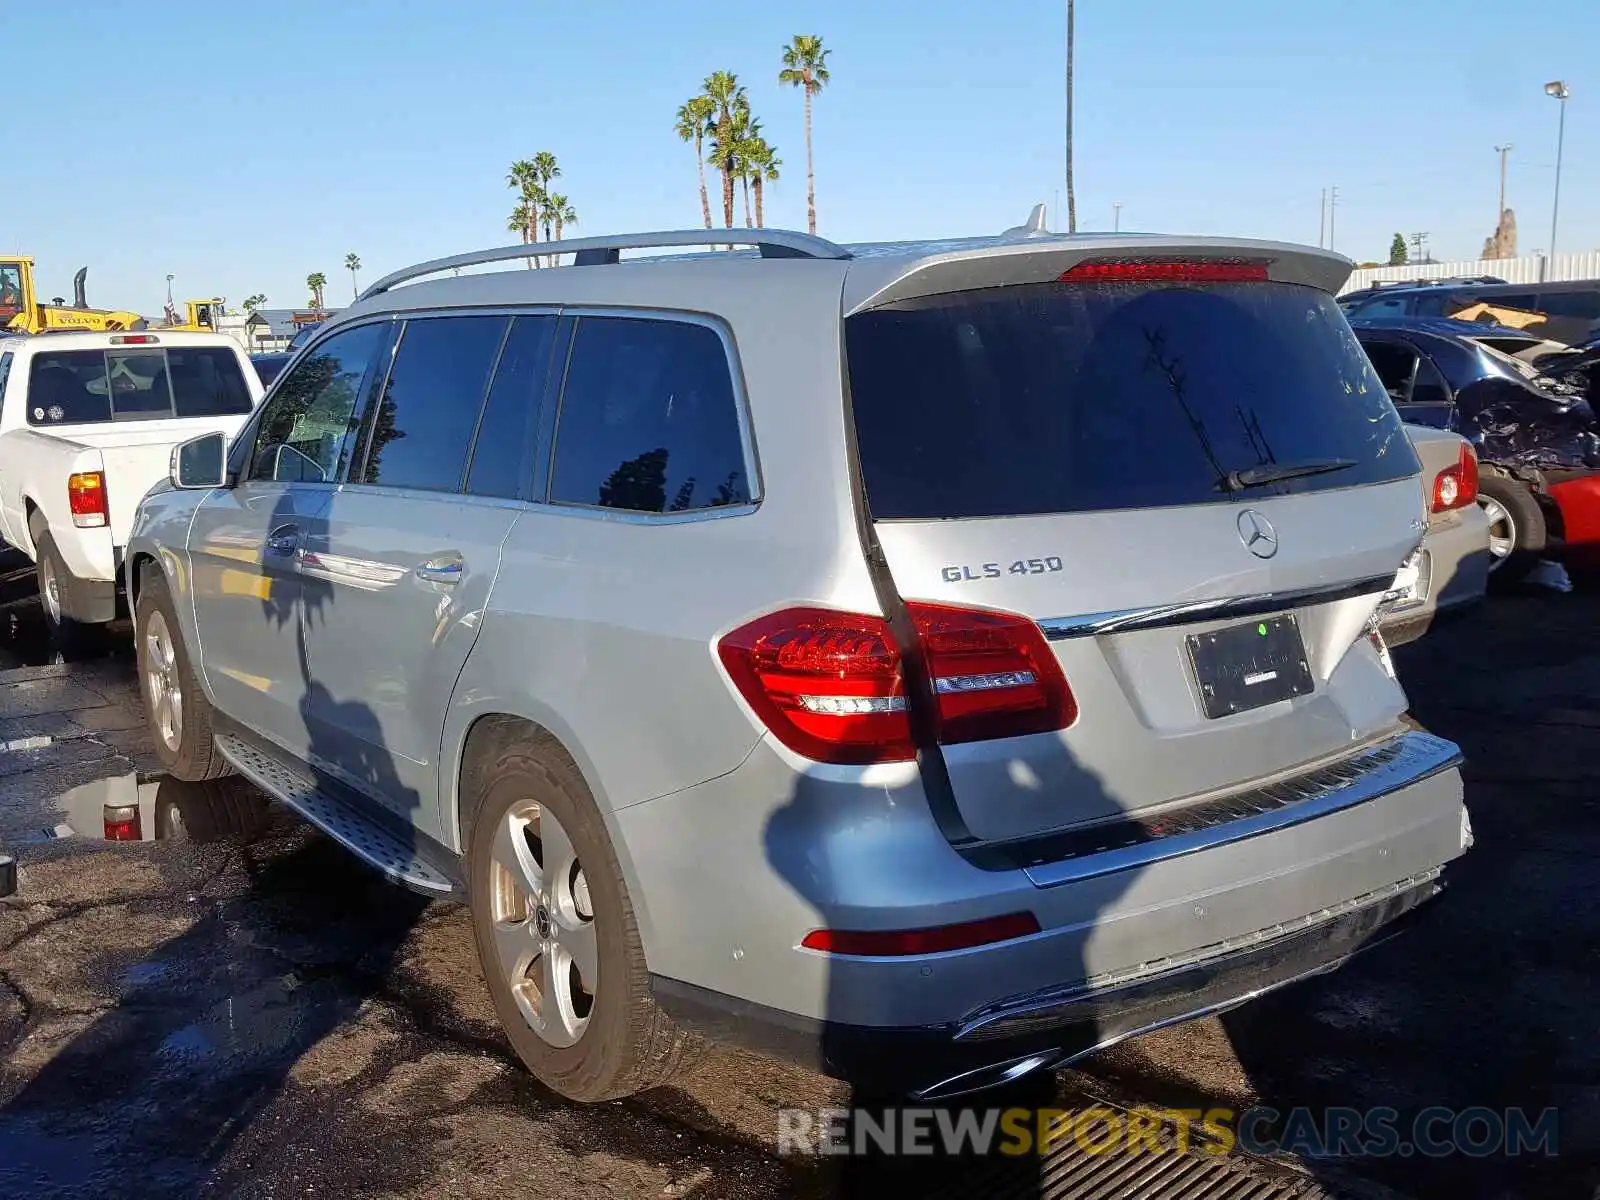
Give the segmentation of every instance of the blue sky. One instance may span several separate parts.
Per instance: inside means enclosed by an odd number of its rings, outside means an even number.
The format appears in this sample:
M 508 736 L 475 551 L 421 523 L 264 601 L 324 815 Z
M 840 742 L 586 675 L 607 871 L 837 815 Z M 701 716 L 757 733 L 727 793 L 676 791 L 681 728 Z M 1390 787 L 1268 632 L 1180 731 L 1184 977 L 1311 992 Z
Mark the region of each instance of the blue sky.
M 366 280 L 411 261 L 508 241 L 506 164 L 544 148 L 557 154 L 583 233 L 694 226 L 700 221 L 692 150 L 673 135 L 674 110 L 712 69 L 737 71 L 785 165 L 768 198 L 768 225 L 805 228 L 804 151 L 800 94 L 776 84 L 780 46 L 795 32 L 818 32 L 832 51 L 833 82 L 815 106 L 819 232 L 841 241 L 999 231 L 1063 190 L 1064 2 L 891 0 L 705 6 L 629 3 L 542 5 L 466 0 L 281 0 L 233 5 L 96 0 L 89 4 L 6 4 L 0 12 L 6 98 L 0 148 L 8 183 L 0 209 L 0 251 L 34 254 L 47 294 L 69 294 L 72 272 L 88 264 L 90 302 L 159 314 L 169 271 L 178 296 L 267 294 L 273 306 L 304 303 L 306 273 L 325 271 L 332 303 L 349 297 L 344 253 L 360 253 Z M 1507 17 L 1503 6 L 1444 0 L 1353 0 L 1319 5 L 1249 0 L 1084 0 L 1078 5 L 1076 158 L 1079 228 L 1109 228 L 1118 201 L 1124 228 L 1317 240 L 1320 189 L 1339 186 L 1335 247 L 1357 259 L 1384 257 L 1393 232 L 1427 230 L 1436 258 L 1473 257 L 1494 224 L 1499 143 L 1512 142 L 1509 191 L 1525 250 L 1548 246 L 1558 106 L 1541 92 L 1549 78 L 1570 83 L 1559 249 L 1600 249 L 1600 8 L 1590 0 L 1550 0 Z

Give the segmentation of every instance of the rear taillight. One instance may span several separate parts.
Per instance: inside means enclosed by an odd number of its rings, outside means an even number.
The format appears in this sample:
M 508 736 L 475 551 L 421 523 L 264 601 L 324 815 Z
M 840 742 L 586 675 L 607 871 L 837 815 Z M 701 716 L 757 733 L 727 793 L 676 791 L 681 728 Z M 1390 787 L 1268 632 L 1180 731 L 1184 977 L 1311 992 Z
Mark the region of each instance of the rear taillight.
M 882 617 L 813 608 L 794 608 L 765 616 L 726 635 L 718 643 L 718 654 L 738 690 L 773 734 L 790 749 L 818 761 L 855 764 L 909 760 L 915 756 L 905 665 L 888 624 Z M 931 726 L 936 740 L 946 744 L 1056 730 L 1070 725 L 1076 716 L 1076 705 L 1054 655 L 1037 624 L 1019 615 L 918 602 L 906 603 L 937 703 Z
M 108 841 L 138 841 L 142 839 L 140 812 L 136 805 L 108 805 L 104 807 L 103 824 L 104 839 Z
M 1434 513 L 1464 508 L 1476 502 L 1479 482 L 1477 455 L 1470 445 L 1462 444 L 1458 464 L 1440 472 L 1435 478 L 1431 508 Z
M 898 956 L 940 953 L 986 945 L 1039 933 L 1040 927 L 1032 912 L 1021 912 L 953 925 L 909 930 L 885 931 L 860 931 L 817 929 L 806 935 L 801 944 L 808 949 L 851 956 Z
M 102 472 L 73 473 L 68 480 L 69 506 L 75 526 L 82 528 L 102 527 L 109 524 L 109 509 L 104 476 Z
M 1169 281 L 1194 283 L 1268 281 L 1268 260 L 1134 257 L 1128 258 L 1089 260 L 1077 264 L 1057 277 L 1061 282 L 1148 282 Z

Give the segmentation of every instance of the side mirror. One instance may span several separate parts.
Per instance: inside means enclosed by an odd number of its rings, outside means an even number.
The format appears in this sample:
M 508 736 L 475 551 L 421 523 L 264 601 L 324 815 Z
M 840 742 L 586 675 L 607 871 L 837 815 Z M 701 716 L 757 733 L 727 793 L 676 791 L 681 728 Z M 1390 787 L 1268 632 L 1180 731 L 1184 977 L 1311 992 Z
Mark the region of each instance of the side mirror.
M 226 436 L 217 432 L 203 435 L 179 444 L 173 450 L 169 470 L 171 482 L 179 489 L 207 489 L 223 486 L 226 472 Z

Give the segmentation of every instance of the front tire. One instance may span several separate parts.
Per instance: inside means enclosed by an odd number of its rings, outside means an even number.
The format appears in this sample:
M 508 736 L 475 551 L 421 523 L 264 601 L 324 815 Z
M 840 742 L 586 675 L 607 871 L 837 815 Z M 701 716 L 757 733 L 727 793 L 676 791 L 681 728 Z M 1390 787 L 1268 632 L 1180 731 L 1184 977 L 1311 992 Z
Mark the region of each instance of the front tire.
M 135 650 L 148 731 L 165 770 L 180 780 L 194 782 L 218 778 L 232 772 L 216 745 L 213 733 L 213 710 L 198 681 L 182 639 L 181 628 L 165 577 L 151 571 L 146 574 L 135 605 Z
M 466 857 L 473 927 L 480 960 L 499 1019 L 517 1055 L 539 1081 L 569 1100 L 596 1102 L 630 1095 L 668 1082 L 686 1067 L 697 1043 L 672 1023 L 654 1002 L 637 926 L 620 867 L 599 811 L 570 756 L 549 735 L 510 726 L 493 732 L 475 755 L 463 781 L 464 799 L 474 804 Z

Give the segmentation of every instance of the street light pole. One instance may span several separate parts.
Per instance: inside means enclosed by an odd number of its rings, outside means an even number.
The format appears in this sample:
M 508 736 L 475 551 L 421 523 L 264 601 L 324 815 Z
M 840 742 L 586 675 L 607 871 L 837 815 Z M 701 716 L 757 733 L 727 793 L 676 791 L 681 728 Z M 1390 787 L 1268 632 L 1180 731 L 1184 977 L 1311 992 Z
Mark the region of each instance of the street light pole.
M 1120 232 L 1120 211 L 1122 207 L 1122 202 L 1114 202 L 1113 206 L 1114 212 L 1114 232 Z
M 1544 89 L 1546 94 L 1558 100 L 1560 109 L 1558 128 L 1558 146 L 1555 181 L 1552 205 L 1552 223 L 1549 250 L 1549 257 L 1554 258 L 1556 245 L 1556 235 L 1559 206 L 1559 194 L 1564 138 L 1564 126 L 1565 104 L 1570 94 L 1568 86 L 1562 80 L 1548 82 Z
M 1500 156 L 1500 174 L 1499 205 L 1497 211 L 1497 224 L 1503 217 L 1505 209 L 1506 176 L 1507 166 L 1507 154 L 1514 148 L 1513 144 L 1496 145 L 1494 148 Z

